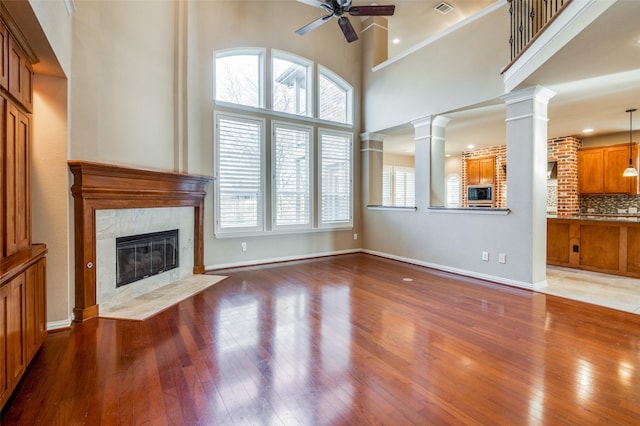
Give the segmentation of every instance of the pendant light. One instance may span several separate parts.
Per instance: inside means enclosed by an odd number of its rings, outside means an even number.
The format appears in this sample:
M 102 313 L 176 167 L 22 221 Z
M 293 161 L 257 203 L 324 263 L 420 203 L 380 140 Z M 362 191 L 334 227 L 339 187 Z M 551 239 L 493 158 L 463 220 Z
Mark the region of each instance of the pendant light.
M 633 167 L 632 140 L 632 115 L 637 109 L 634 108 L 626 110 L 630 116 L 630 120 L 629 143 L 629 148 L 630 152 L 629 157 L 629 166 L 623 171 L 623 176 L 628 177 L 638 177 L 638 170 Z

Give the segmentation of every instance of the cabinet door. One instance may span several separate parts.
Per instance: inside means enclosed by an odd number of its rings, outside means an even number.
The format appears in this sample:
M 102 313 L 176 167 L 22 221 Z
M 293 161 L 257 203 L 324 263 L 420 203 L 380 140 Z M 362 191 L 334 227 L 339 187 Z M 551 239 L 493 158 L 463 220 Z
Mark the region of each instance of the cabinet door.
M 615 147 L 609 147 L 604 149 L 604 192 L 611 194 L 629 194 L 631 190 L 632 182 L 635 178 L 623 176 L 623 172 L 629 166 L 629 159 L 632 154 L 627 146 L 617 146 Z
M 28 154 L 30 131 L 29 117 L 18 111 L 14 104 L 7 103 L 6 125 L 5 174 L 5 213 L 6 257 L 18 251 L 30 247 L 30 202 L 29 198 L 30 188 Z
M 604 171 L 604 166 L 603 151 L 600 149 L 578 150 L 578 170 L 579 192 L 582 194 L 600 194 L 604 193 L 604 181 L 603 177 Z
M 25 302 L 26 306 L 25 343 L 28 359 L 31 359 L 35 353 L 40 347 L 46 335 L 46 313 L 45 284 L 45 259 L 42 259 L 28 269 L 26 273 Z
M 492 158 L 484 158 L 480 160 L 480 184 L 493 184 L 495 180 L 495 158 L 491 157 Z
M 478 159 L 466 159 L 466 163 L 467 185 L 475 185 L 480 184 L 480 163 Z
M 7 356 L 9 359 L 9 379 L 12 387 L 17 384 L 23 373 L 26 367 L 26 352 L 24 343 L 25 323 L 24 325 L 25 301 L 25 278 L 26 274 L 22 273 L 7 284 L 9 286 L 8 313 L 8 323 L 9 335 Z
M 9 356 L 7 356 L 10 347 L 9 340 L 10 331 L 9 328 L 9 284 L 0 287 L 0 408 L 3 407 L 10 395 L 12 390 L 10 378 Z
M 8 60 L 9 54 L 9 32 L 5 24 L 0 20 L 0 86 L 8 90 L 9 80 Z

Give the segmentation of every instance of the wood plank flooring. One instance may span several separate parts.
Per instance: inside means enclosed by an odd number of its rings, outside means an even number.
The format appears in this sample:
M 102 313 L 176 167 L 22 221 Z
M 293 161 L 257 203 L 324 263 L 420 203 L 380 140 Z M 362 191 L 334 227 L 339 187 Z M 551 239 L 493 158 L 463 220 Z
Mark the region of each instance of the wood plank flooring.
M 488 424 L 492 425 L 591 424 L 640 424 L 640 316 L 597 306 L 457 276 L 363 254 L 348 255 L 222 272 L 230 278 L 143 322 L 96 319 L 50 335 L 0 419 L 1 425 L 98 425 L 102 424 L 201 425 Z

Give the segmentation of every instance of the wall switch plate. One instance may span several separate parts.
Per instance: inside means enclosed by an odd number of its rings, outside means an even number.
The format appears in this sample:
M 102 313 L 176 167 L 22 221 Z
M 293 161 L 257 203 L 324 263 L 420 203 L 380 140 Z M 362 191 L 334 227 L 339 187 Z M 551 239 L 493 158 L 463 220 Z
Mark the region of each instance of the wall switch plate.
M 506 254 L 504 253 L 500 253 L 498 256 L 498 262 L 504 264 L 506 263 Z
M 241 248 L 243 252 L 246 252 L 247 250 L 247 244 L 246 242 L 242 242 L 241 244 Z
M 629 207 L 628 210 L 629 214 L 637 214 L 638 210 L 637 207 Z
M 482 254 L 482 260 L 485 261 L 489 261 L 489 253 L 485 251 L 483 251 Z
M 356 233 L 353 234 L 353 239 L 356 240 L 358 239 L 358 234 Z

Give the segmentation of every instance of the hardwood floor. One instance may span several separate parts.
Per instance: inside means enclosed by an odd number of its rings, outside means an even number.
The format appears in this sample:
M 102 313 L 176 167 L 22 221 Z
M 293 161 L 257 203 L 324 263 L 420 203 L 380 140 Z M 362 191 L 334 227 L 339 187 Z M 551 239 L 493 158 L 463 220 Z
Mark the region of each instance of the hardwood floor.
M 640 316 L 551 296 L 456 276 L 364 254 L 357 254 L 224 272 L 226 280 L 152 318 L 139 322 L 94 318 L 69 330 L 50 334 L 2 416 L 1 425 L 164 424 L 195 425 L 248 424 L 332 424 L 504 424 L 640 424 Z

